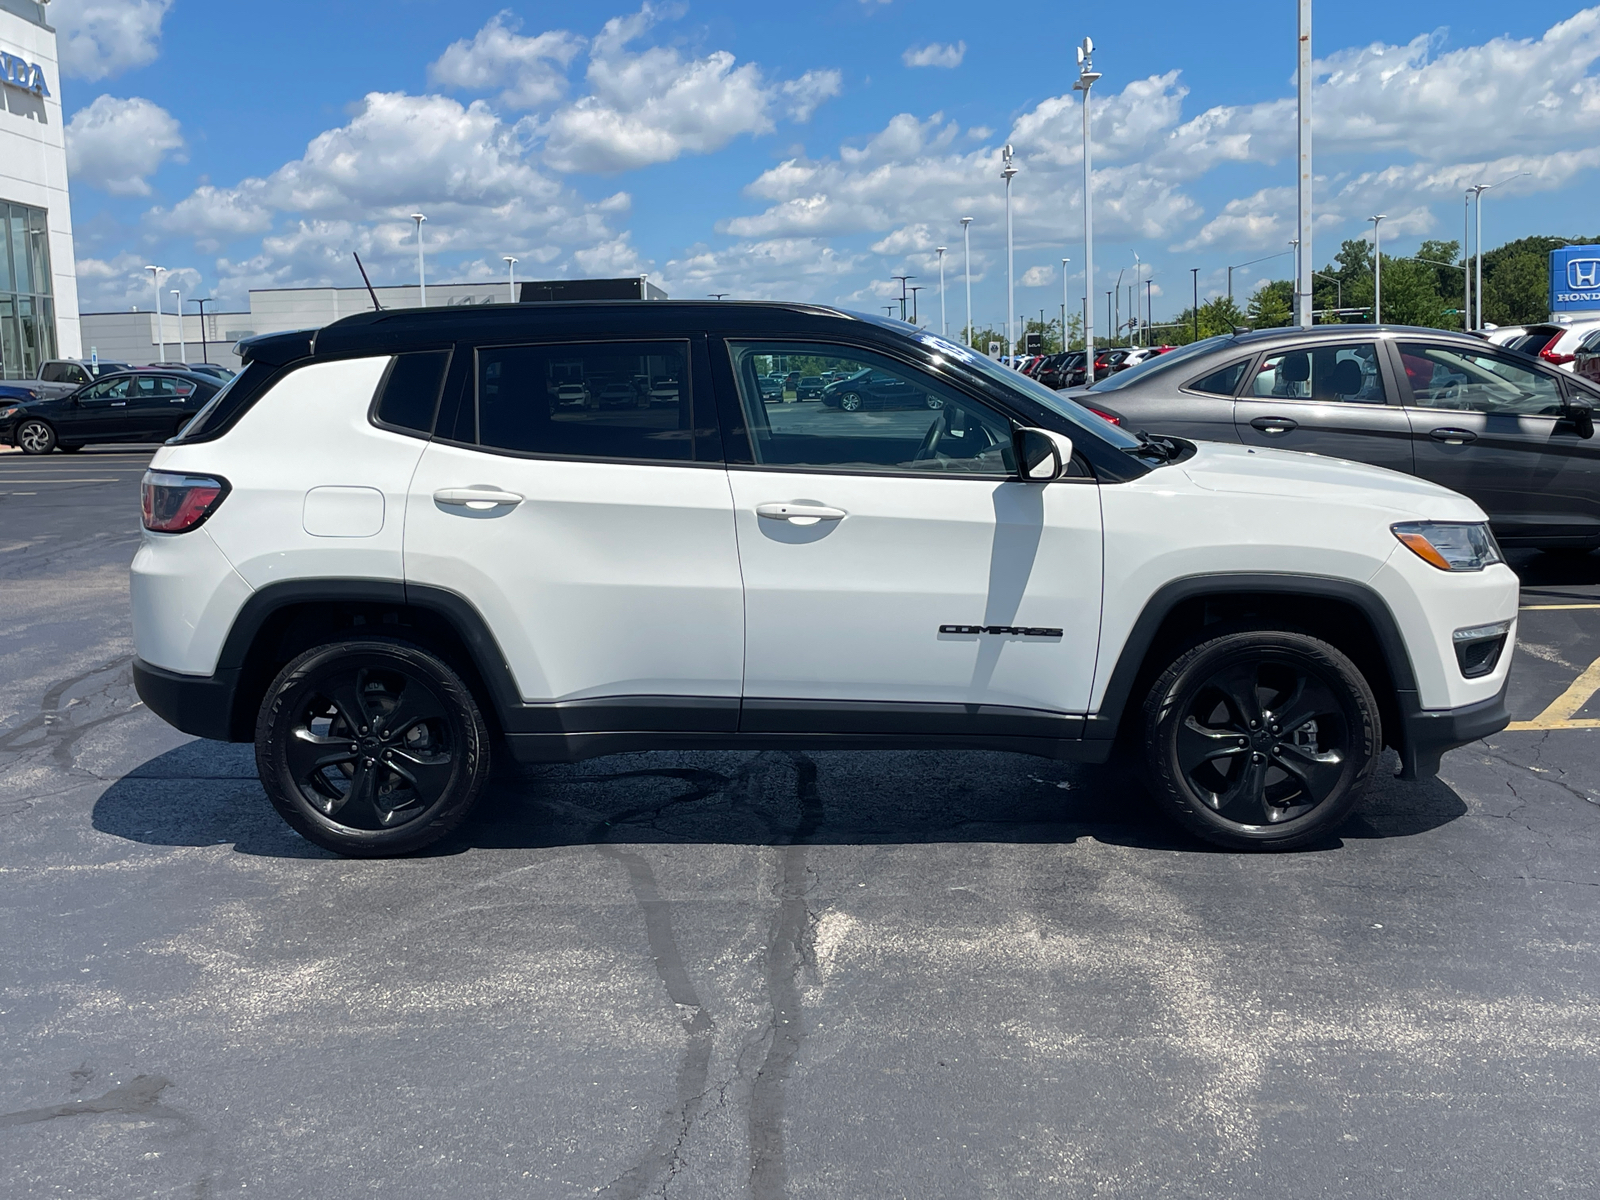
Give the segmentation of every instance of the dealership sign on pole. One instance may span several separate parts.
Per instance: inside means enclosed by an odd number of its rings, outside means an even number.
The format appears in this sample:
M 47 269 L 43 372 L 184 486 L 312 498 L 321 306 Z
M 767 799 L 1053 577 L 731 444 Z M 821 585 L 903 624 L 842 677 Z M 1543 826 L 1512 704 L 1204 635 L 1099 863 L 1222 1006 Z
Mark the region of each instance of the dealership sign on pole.
M 1562 247 L 1550 251 L 1550 310 L 1552 314 L 1600 310 L 1600 244 Z

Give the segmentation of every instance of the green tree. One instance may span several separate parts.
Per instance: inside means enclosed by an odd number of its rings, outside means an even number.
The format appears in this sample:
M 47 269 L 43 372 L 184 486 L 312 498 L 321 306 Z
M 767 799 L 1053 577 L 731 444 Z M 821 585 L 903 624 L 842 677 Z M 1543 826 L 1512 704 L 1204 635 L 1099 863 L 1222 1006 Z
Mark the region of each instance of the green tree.
M 1265 284 L 1252 295 L 1246 313 L 1250 327 L 1256 329 L 1290 326 L 1293 319 L 1294 283 L 1288 280 L 1277 280 Z

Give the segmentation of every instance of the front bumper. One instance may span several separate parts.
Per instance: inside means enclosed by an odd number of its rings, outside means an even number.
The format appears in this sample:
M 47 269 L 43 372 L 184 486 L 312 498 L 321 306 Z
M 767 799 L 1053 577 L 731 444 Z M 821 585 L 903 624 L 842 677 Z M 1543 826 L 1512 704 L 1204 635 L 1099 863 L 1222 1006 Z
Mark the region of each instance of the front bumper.
M 1402 768 L 1399 777 L 1403 780 L 1415 780 L 1433 777 L 1437 773 L 1442 755 L 1449 750 L 1465 745 L 1503 730 L 1511 721 L 1505 703 L 1510 671 L 1497 694 L 1486 700 L 1453 709 L 1437 710 L 1405 709 L 1402 714 L 1404 741 L 1400 751 Z

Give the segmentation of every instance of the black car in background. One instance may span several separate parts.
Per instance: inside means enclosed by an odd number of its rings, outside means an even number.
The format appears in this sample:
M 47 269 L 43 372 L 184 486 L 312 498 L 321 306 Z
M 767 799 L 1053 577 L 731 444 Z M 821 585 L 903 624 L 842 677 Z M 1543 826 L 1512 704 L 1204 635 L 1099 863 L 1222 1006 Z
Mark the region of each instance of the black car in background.
M 897 408 L 923 408 L 936 409 L 942 407 L 942 401 L 937 397 L 914 387 L 903 379 L 866 368 L 826 385 L 820 396 L 824 405 L 846 411 Z
M 173 436 L 224 384 L 218 378 L 193 372 L 145 369 L 106 375 L 64 397 L 0 401 L 0 443 L 17 446 L 26 454 L 46 454 L 52 450 L 75 451 L 90 443 L 161 442 Z
M 1600 441 L 1594 438 L 1593 409 L 1600 404 L 1600 386 L 1538 359 L 1470 336 L 1426 328 L 1329 325 L 1218 336 L 1161 355 L 1071 394 L 1073 398 L 1130 430 L 1304 451 L 1381 466 L 1439 483 L 1476 501 L 1489 516 L 1497 538 L 1506 544 L 1585 552 L 1600 546 Z
M 798 400 L 817 400 L 822 398 L 825 388 L 825 380 L 820 376 L 801 376 L 796 386 L 796 396 Z

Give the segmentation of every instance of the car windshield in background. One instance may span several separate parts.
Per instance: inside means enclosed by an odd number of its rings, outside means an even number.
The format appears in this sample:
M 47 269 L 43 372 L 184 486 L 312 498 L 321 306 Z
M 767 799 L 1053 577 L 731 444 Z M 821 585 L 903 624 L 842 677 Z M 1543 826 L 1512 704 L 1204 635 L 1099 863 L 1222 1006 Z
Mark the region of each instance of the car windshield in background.
M 1097 381 L 1088 390 L 1095 393 L 1114 391 L 1139 381 L 1177 368 L 1189 361 L 1222 347 L 1231 341 L 1231 335 L 1217 335 L 1152 358 L 1125 370 Z
M 1068 398 L 1018 371 L 1003 366 L 967 347 L 931 333 L 920 333 L 917 339 L 925 345 L 948 355 L 1005 387 L 1023 394 L 1121 449 L 1136 450 L 1141 446 L 1140 440 L 1121 428 L 1110 424 Z

